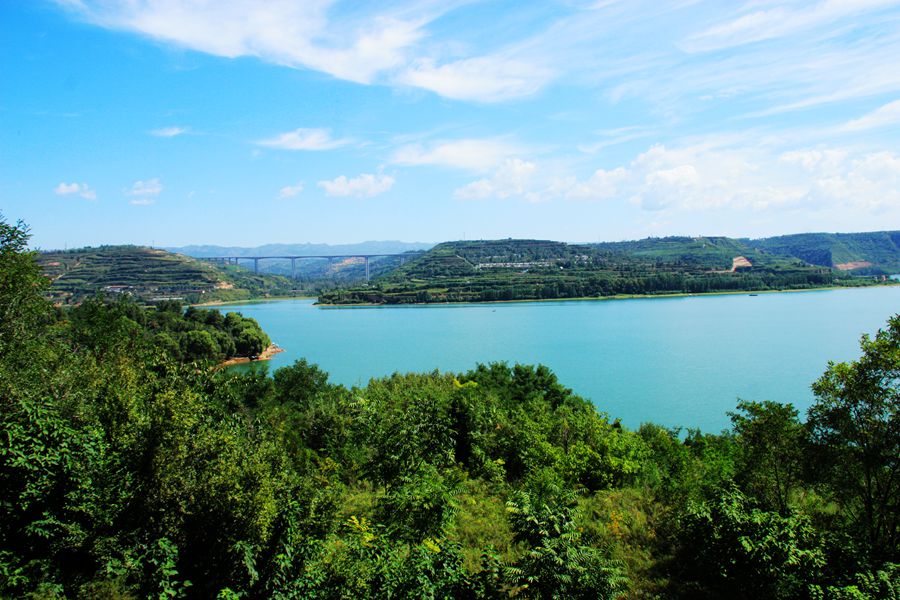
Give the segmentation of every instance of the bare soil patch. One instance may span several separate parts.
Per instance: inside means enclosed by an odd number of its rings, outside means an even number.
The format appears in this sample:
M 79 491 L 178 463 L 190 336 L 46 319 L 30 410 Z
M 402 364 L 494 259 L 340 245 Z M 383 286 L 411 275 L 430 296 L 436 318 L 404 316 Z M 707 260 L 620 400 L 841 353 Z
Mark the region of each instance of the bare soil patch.
M 836 264 L 835 268 L 842 271 L 847 271 L 867 267 L 872 266 L 872 263 L 867 261 L 852 261 L 850 262 Z

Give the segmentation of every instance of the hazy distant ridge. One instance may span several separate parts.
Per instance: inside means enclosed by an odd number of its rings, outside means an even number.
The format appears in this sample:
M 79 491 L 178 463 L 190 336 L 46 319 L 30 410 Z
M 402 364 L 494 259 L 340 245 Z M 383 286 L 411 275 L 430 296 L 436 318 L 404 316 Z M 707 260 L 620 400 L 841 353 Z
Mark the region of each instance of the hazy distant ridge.
M 262 256 L 285 255 L 304 256 L 325 255 L 364 254 L 390 254 L 429 249 L 433 247 L 434 243 L 389 241 L 366 241 L 353 244 L 320 244 L 312 243 L 270 244 L 254 247 L 246 247 L 207 245 L 192 245 L 180 247 L 167 247 L 166 250 L 198 258 L 218 256 Z

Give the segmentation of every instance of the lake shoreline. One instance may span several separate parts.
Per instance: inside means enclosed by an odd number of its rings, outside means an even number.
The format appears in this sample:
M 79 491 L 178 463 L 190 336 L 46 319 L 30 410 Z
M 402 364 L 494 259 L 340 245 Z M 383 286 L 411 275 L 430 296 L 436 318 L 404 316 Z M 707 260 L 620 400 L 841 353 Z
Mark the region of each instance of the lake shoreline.
M 235 357 L 224 361 L 215 366 L 218 368 L 224 368 L 235 365 L 241 364 L 254 363 L 262 361 L 268 361 L 277 354 L 285 351 L 284 349 L 276 344 L 271 344 L 259 355 L 257 359 L 252 359 L 249 357 Z
M 353 387 L 396 373 L 441 371 L 465 374 L 479 364 L 542 364 L 555 371 L 561 383 L 634 429 L 644 421 L 716 431 L 730 423 L 725 413 L 734 409 L 737 398 L 792 403 L 802 412 L 811 401 L 810 383 L 816 380 L 829 360 L 857 360 L 859 335 L 872 334 L 897 310 L 900 287 L 876 286 L 867 291 L 796 294 L 785 293 L 710 295 L 704 299 L 636 300 L 628 302 L 578 302 L 438 305 L 422 309 L 392 310 L 380 307 L 343 310 L 313 306 L 312 300 L 250 304 L 229 309 L 254 319 L 284 351 L 263 364 L 274 370 L 303 358 L 327 372 L 331 383 Z M 253 362 L 230 369 L 252 369 Z
M 314 306 L 331 309 L 356 308 L 396 307 L 450 306 L 455 305 L 488 305 L 526 303 L 566 302 L 609 301 L 624 300 L 727 296 L 793 293 L 823 291 L 851 290 L 881 287 L 896 287 L 899 283 L 884 282 L 871 285 L 859 286 L 827 286 L 811 288 L 780 290 L 751 290 L 690 293 L 630 294 L 623 294 L 599 297 L 592 296 L 584 297 L 506 300 L 480 301 L 395 303 L 360 303 L 348 304 L 314 303 Z
M 293 295 L 290 296 L 264 297 L 225 301 L 217 300 L 189 304 L 189 306 L 200 308 L 207 308 L 240 304 L 274 302 L 292 300 L 317 299 L 316 295 Z

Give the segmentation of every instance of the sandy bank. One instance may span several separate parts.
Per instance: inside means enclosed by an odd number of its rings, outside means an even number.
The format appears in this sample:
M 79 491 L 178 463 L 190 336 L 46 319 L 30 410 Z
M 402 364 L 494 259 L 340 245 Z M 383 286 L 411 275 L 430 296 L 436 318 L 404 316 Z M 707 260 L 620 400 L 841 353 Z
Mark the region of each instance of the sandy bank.
M 276 344 L 272 344 L 262 352 L 257 358 L 252 360 L 248 357 L 235 357 L 222 362 L 216 367 L 225 367 L 233 365 L 254 362 L 269 360 L 276 354 L 284 351 L 285 350 Z

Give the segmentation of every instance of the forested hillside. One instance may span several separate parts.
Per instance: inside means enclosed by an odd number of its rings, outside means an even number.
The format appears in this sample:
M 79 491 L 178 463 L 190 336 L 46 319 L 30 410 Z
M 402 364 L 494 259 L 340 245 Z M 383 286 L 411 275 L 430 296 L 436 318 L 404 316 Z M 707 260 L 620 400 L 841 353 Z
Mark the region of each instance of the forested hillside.
M 137 246 L 103 246 L 96 248 L 87 248 L 40 253 L 37 259 L 52 282 L 49 292 L 57 302 L 76 302 L 99 293 L 126 294 L 148 302 L 174 297 L 189 302 L 220 300 L 237 300 L 274 295 L 285 295 L 291 292 L 293 285 L 286 278 L 258 275 L 238 266 L 219 266 L 162 250 Z
M 145 332 L 151 323 L 123 303 L 92 302 L 78 309 L 54 308 L 41 294 L 47 282 L 27 245 L 25 228 L 0 221 L 0 537 L 0 597 L 79 598 L 583 598 L 896 599 L 900 585 L 900 314 L 872 339 L 863 337 L 858 361 L 828 365 L 813 386 L 817 399 L 804 420 L 789 404 L 738 402 L 729 432 L 672 431 L 648 423 L 631 432 L 568 389 L 545 366 L 474 365 L 468 373 L 397 374 L 351 390 L 328 383 L 327 374 L 302 360 L 269 376 L 212 369 L 214 361 L 184 354 Z M 547 249 L 533 248 L 536 261 Z
M 760 250 L 742 241 L 729 238 L 697 238 L 671 237 L 629 242 L 582 245 L 536 240 L 504 240 L 451 242 L 440 244 L 422 256 L 364 287 L 322 292 L 319 302 L 333 304 L 372 303 L 456 302 L 593 297 L 639 294 L 701 293 L 744 290 L 799 289 L 837 285 L 860 285 L 866 283 L 822 266 L 812 265 L 798 258 Z
M 747 241 L 750 245 L 765 251 L 799 258 L 811 264 L 820 265 L 861 274 L 892 274 L 900 272 L 900 231 L 887 231 L 883 232 L 834 234 L 824 233 L 797 234 Z

